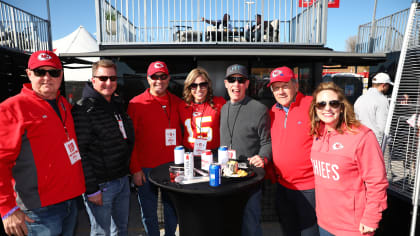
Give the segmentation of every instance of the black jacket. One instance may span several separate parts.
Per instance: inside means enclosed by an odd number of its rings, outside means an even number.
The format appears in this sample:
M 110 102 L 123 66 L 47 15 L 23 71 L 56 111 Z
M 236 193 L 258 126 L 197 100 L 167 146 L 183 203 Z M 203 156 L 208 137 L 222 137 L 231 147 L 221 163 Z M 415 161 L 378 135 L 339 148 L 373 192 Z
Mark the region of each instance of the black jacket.
M 86 194 L 96 193 L 99 189 L 98 185 L 102 183 L 122 177 L 129 174 L 129 166 L 130 158 L 134 143 L 134 131 L 132 122 L 128 115 L 123 111 L 123 105 L 121 99 L 116 96 L 112 96 L 111 102 L 107 102 L 103 96 L 93 89 L 91 84 L 87 84 L 84 89 L 82 97 L 72 109 L 79 150 L 81 155 L 86 185 Z M 128 139 L 124 139 L 119 127 L 116 115 L 122 118 L 126 134 Z

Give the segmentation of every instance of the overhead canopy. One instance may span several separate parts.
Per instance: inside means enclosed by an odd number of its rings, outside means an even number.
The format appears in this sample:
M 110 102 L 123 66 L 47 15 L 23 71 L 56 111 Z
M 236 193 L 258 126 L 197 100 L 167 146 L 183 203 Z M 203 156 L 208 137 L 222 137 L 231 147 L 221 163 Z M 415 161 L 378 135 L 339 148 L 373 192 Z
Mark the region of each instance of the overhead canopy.
M 285 45 L 281 46 L 275 45 L 270 46 L 266 45 L 258 47 L 246 45 L 230 45 L 226 44 L 206 45 L 177 44 L 173 45 L 155 45 L 120 45 L 102 46 L 100 51 L 84 53 L 65 53 L 61 55 L 68 58 L 77 57 L 144 57 L 183 57 L 210 58 L 219 57 L 223 58 L 232 57 L 239 57 L 243 58 L 260 57 L 274 58 L 278 57 L 299 60 L 321 61 L 326 65 L 341 65 L 345 66 L 358 65 L 375 65 L 386 60 L 386 53 L 362 53 L 338 52 L 321 46 L 309 47 L 302 45 L 298 46 L 290 45 Z
M 71 53 L 84 53 L 95 52 L 99 50 L 99 47 L 96 40 L 83 26 L 79 26 L 75 31 L 64 37 L 60 39 L 53 41 L 53 48 L 55 53 L 60 57 L 64 54 Z M 92 72 L 90 64 L 95 61 L 100 59 L 97 57 L 81 57 L 77 56 L 74 61 L 78 61 L 79 63 L 64 64 L 64 77 L 66 81 L 88 81 L 91 77 Z M 81 62 L 85 62 L 84 64 L 80 64 Z

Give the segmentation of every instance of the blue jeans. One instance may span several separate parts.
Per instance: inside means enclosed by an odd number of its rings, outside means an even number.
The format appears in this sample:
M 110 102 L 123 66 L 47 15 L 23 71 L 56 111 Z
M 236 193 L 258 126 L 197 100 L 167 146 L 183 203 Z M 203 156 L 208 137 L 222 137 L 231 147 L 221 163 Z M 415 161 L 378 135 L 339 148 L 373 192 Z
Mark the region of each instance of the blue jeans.
M 297 235 L 302 236 L 318 236 L 319 234 L 316 215 L 315 210 L 315 189 L 305 190 L 293 190 L 286 188 L 280 184 L 277 184 L 276 202 L 277 212 L 280 222 L 287 236 L 293 236 Z
M 242 236 L 262 236 L 262 229 L 260 220 L 261 216 L 261 206 L 262 192 L 261 188 L 251 195 L 245 207 L 244 212 L 242 226 Z
M 57 235 L 68 236 L 73 236 L 77 219 L 78 212 L 76 199 L 71 199 L 66 201 L 52 205 L 35 209 L 23 211 L 27 216 L 35 221 L 34 223 L 25 222 L 28 228 L 28 236 L 35 236 L 39 235 L 46 236 L 53 236 Z
M 157 187 L 150 183 L 148 179 L 148 174 L 152 168 L 143 168 L 143 172 L 147 178 L 146 182 L 142 186 L 138 186 L 138 199 L 140 206 L 142 210 L 142 221 L 147 235 L 152 236 L 160 236 L 157 212 L 158 191 Z M 174 236 L 176 231 L 177 223 L 177 217 L 174 209 L 167 195 L 162 191 L 162 199 L 164 210 L 165 236 Z
M 89 201 L 86 195 L 84 195 L 84 201 L 91 225 L 91 231 L 90 235 L 115 235 L 126 236 L 128 233 L 128 219 L 129 213 L 130 189 L 128 175 L 120 178 L 100 184 L 99 186 L 102 192 L 102 197 L 103 205 L 101 206 L 95 204 Z
M 319 227 L 320 236 L 336 236 L 332 234 L 321 227 Z

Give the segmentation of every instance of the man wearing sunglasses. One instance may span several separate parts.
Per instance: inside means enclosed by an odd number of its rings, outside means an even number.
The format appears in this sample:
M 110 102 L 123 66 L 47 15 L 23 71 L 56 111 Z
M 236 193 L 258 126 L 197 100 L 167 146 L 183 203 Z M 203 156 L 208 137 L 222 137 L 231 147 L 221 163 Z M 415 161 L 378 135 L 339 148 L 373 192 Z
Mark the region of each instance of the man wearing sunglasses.
M 273 163 L 275 168 L 277 186 L 276 203 L 277 212 L 282 226 L 286 235 L 297 235 L 314 236 L 319 235 L 315 211 L 315 202 L 314 177 L 310 155 L 313 138 L 310 135 L 310 119 L 308 114 L 312 98 L 311 96 L 306 96 L 298 91 L 298 82 L 293 70 L 287 67 L 280 67 L 273 70 L 270 74 L 270 81 L 266 87 L 270 87 L 275 99 L 277 103 L 272 108 L 270 112 L 271 124 L 271 135 L 273 151 Z
M 385 95 L 393 84 L 391 81 L 390 76 L 386 73 L 381 72 L 375 75 L 372 80 L 372 87 L 368 89 L 368 91 L 359 97 L 356 101 L 354 105 L 354 109 L 357 117 L 360 121 L 374 132 L 380 145 L 381 145 L 385 129 L 389 108 L 389 103 L 387 98 Z
M 224 82 L 230 99 L 222 108 L 220 122 L 220 144 L 236 151 L 237 158 L 241 161 L 248 161 L 250 165 L 257 167 L 264 168 L 265 164 L 271 161 L 271 156 L 270 123 L 267 108 L 259 102 L 245 95 L 249 84 L 247 68 L 242 65 L 234 64 L 227 68 L 226 74 Z M 245 207 L 243 216 L 242 231 L 242 236 L 257 236 L 262 235 L 262 230 L 260 222 L 261 212 L 261 202 L 262 194 L 261 187 L 251 194 Z
M 77 219 L 77 203 L 75 198 L 86 192 L 82 166 L 77 145 L 70 104 L 58 93 L 63 74 L 61 60 L 52 51 L 36 51 L 29 57 L 27 75 L 31 83 L 23 86 L 21 93 L 8 99 L 0 104 L 0 210 L 5 230 L 8 235 L 27 235 L 29 231 L 32 235 L 73 235 Z
M 161 61 L 155 61 L 149 65 L 147 72 L 147 80 L 150 87 L 144 92 L 131 100 L 128 107 L 128 113 L 133 121 L 135 132 L 135 146 L 132 155 L 130 165 L 130 170 L 133 175 L 133 182 L 138 188 L 138 198 L 142 211 L 142 221 L 148 236 L 160 236 L 157 213 L 157 206 L 158 192 L 155 186 L 150 183 L 147 177 L 151 169 L 165 163 L 173 162 L 173 151 L 176 145 L 180 145 L 182 140 L 178 108 L 182 100 L 169 92 L 167 90 L 170 80 L 169 71 L 165 63 Z M 170 236 L 174 236 L 177 224 L 177 218 L 173 207 L 166 194 L 162 191 L 162 197 L 164 209 L 165 235 Z
M 91 83 L 87 83 L 83 90 L 82 99 L 73 107 L 72 111 L 83 167 L 86 185 L 86 192 L 83 196 L 86 208 L 90 221 L 92 235 L 128 235 L 128 228 L 129 204 L 130 199 L 129 170 L 129 163 L 134 143 L 134 130 L 132 122 L 124 110 L 123 102 L 120 96 L 114 95 L 117 88 L 117 68 L 113 61 L 105 59 L 93 63 Z

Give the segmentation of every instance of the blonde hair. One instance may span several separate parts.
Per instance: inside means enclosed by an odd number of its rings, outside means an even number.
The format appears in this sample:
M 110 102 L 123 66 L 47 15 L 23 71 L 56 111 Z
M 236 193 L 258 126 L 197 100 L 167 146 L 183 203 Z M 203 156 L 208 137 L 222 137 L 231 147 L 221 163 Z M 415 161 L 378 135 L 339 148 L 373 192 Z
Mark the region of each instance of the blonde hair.
M 345 96 L 343 90 L 337 85 L 333 82 L 325 82 L 320 84 L 313 93 L 313 99 L 310 106 L 309 114 L 311 122 L 311 126 L 310 135 L 317 137 L 321 136 L 320 132 L 321 122 L 322 122 L 319 118 L 316 113 L 316 102 L 317 104 L 316 98 L 319 93 L 325 90 L 330 90 L 336 93 L 338 97 L 338 99 L 342 104 L 338 122 L 336 128 L 337 132 L 341 134 L 345 131 L 355 132 L 354 128 L 360 127 L 360 122 L 356 118 L 354 110 L 352 105 L 348 101 Z
M 208 82 L 208 87 L 206 97 L 204 102 L 209 102 L 210 106 L 214 109 L 213 95 L 212 84 L 207 71 L 205 69 L 201 68 L 196 68 L 192 70 L 191 70 L 186 79 L 184 82 L 183 98 L 185 102 L 189 105 L 194 101 L 194 98 L 191 92 L 190 84 L 194 83 L 195 79 L 201 76 L 204 79 Z

